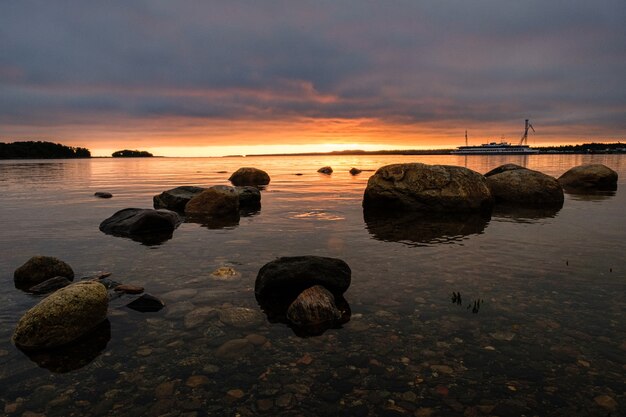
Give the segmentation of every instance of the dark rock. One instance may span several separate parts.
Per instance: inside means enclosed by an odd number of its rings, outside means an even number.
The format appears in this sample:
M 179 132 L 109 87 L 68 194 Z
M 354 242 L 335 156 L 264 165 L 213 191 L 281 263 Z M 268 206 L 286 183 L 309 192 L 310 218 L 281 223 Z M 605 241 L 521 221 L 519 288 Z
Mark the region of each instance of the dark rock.
M 602 164 L 590 164 L 573 167 L 569 170 L 559 177 L 558 180 L 562 187 L 567 190 L 571 189 L 578 190 L 589 190 L 612 191 L 617 190 L 618 173 L 610 168 Z
M 82 281 L 60 289 L 51 294 L 25 313 L 19 321 L 13 335 L 13 340 L 20 348 L 29 350 L 44 349 L 61 346 L 70 343 L 85 334 L 106 319 L 108 304 L 108 294 L 106 288 L 97 281 Z
M 332 174 L 333 170 L 332 167 L 328 166 L 326 166 L 317 170 L 317 172 L 328 175 Z
M 104 220 L 99 227 L 102 232 L 116 236 L 128 237 L 146 244 L 158 244 L 170 238 L 173 232 L 179 225 L 182 221 L 181 217 L 175 212 L 169 210 L 161 209 L 157 210 L 149 209 L 127 208 L 117 212 L 112 216 Z
M 217 185 L 206 189 L 195 196 L 188 202 L 185 208 L 185 213 L 190 216 L 214 217 L 227 216 L 234 216 L 238 215 L 239 209 L 239 195 L 234 187 Z
M 206 189 L 205 188 L 194 186 L 181 186 L 165 191 L 160 194 L 153 197 L 154 209 L 166 209 L 179 212 L 184 212 L 186 204 L 194 197 Z
M 229 179 L 233 185 L 238 186 L 245 186 L 266 185 L 270 183 L 270 178 L 268 174 L 264 171 L 256 168 L 248 167 L 242 167 L 232 174 Z
M 34 256 L 21 266 L 14 271 L 14 280 L 16 288 L 28 288 L 41 283 L 51 278 L 59 276 L 64 277 L 71 281 L 74 279 L 74 273 L 71 267 L 66 263 L 54 257 L 42 256 Z
M 113 196 L 111 193 L 107 192 L 95 192 L 94 195 L 96 197 L 105 199 L 109 199 L 113 197 Z
M 440 165 L 429 165 L 418 163 L 406 163 L 389 165 L 379 168 L 369 180 L 363 198 L 363 207 L 367 209 L 402 209 L 430 213 L 449 213 L 489 211 L 494 203 L 485 178 L 481 174 L 463 167 Z
M 512 164 L 508 164 L 497 168 L 485 174 L 489 188 L 496 201 L 512 204 L 531 206 L 553 206 L 562 207 L 564 199 L 563 189 L 556 179 L 543 173 Z
M 156 312 L 161 310 L 165 305 L 163 301 L 158 298 L 146 293 L 131 302 L 126 305 L 127 307 L 140 312 Z
M 245 210 L 258 210 L 261 206 L 261 195 L 260 191 L 257 187 L 249 186 L 238 186 L 234 188 L 239 198 L 239 205 L 240 209 Z
M 354 176 L 355 175 L 361 174 L 362 170 L 352 167 L 349 171 L 350 174 Z
M 58 276 L 58 277 L 51 278 L 45 281 L 30 288 L 28 291 L 35 294 L 47 294 L 69 285 L 73 282 L 65 277 Z

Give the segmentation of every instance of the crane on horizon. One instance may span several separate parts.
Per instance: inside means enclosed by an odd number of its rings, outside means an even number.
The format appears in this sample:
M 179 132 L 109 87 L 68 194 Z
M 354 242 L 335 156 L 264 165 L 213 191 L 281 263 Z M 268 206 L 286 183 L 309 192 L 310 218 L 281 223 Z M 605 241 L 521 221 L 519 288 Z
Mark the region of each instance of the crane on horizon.
M 521 139 L 519 143 L 519 145 L 523 145 L 527 144 L 527 141 L 529 128 L 532 129 L 533 132 L 535 132 L 535 130 L 533 126 L 529 123 L 529 119 L 525 119 L 525 129 Z

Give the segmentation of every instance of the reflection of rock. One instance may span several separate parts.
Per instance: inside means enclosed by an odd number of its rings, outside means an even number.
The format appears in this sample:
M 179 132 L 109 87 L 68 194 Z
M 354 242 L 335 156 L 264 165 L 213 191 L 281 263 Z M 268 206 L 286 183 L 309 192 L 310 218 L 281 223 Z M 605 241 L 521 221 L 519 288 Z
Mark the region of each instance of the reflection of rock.
M 532 206 L 562 206 L 564 199 L 562 187 L 555 178 L 537 171 L 532 170 L 513 164 L 506 164 L 495 169 L 485 174 L 487 182 L 492 194 L 498 203 L 502 202 L 521 205 Z
M 214 217 L 239 215 L 239 196 L 234 187 L 217 185 L 204 190 L 189 200 L 185 207 L 185 213 L 190 216 L 210 216 Z
M 351 273 L 349 266 L 340 259 L 312 256 L 300 256 L 279 258 L 263 266 L 259 272 L 255 284 L 255 293 L 257 300 L 271 322 L 279 322 L 288 324 L 298 336 L 318 335 L 330 328 L 336 328 L 350 320 L 350 308 L 342 295 L 350 285 Z
M 171 238 L 174 230 L 178 227 L 182 220 L 178 214 L 172 211 L 163 209 L 156 210 L 150 209 L 127 208 L 119 211 L 109 218 L 104 220 L 100 225 L 100 230 L 105 233 L 117 236 L 127 237 L 145 244 L 159 244 Z
M 30 350 L 52 348 L 67 344 L 87 333 L 106 318 L 108 303 L 108 294 L 104 285 L 94 281 L 82 281 L 58 290 L 45 298 L 38 304 L 26 312 L 19 321 L 12 339 L 19 348 Z
M 266 185 L 270 183 L 270 178 L 268 174 L 264 171 L 256 168 L 247 167 L 240 168 L 231 175 L 229 179 L 233 185 L 238 186 L 245 186 Z
M 318 173 L 320 173 L 328 175 L 332 174 L 333 170 L 332 167 L 328 166 L 326 166 L 317 170 Z
M 199 224 L 203 227 L 210 229 L 216 229 L 233 228 L 239 225 L 240 217 L 239 213 L 227 216 L 212 216 L 190 215 L 186 216 L 186 222 Z
M 111 337 L 110 323 L 109 320 L 104 320 L 88 333 L 71 343 L 57 348 L 41 351 L 23 351 L 27 356 L 41 367 L 49 370 L 55 373 L 64 373 L 81 368 L 93 361 L 96 357 L 100 355 L 106 347 Z
M 494 203 L 485 179 L 481 174 L 463 167 L 440 165 L 428 165 L 420 163 L 391 164 L 380 168 L 369 180 L 363 198 L 363 208 L 398 209 L 408 209 L 427 213 L 488 211 Z
M 504 203 L 496 205 L 492 213 L 492 217 L 497 218 L 509 218 L 515 220 L 536 220 L 555 217 L 562 207 L 558 206 L 533 207 L 513 205 Z
M 558 178 L 559 183 L 567 190 L 574 190 L 575 193 L 582 194 L 584 190 L 593 191 L 593 190 L 606 191 L 615 191 L 617 187 L 618 173 L 603 164 L 589 164 L 573 167 Z
M 183 213 L 187 202 L 200 193 L 205 190 L 205 188 L 194 186 L 181 186 L 165 191 L 160 194 L 153 197 L 154 209 L 166 209 Z
M 54 257 L 42 256 L 34 256 L 21 266 L 15 270 L 14 275 L 15 287 L 26 289 L 50 279 L 58 276 L 65 277 L 71 281 L 74 277 L 74 273 L 71 267 L 66 263 Z
M 616 195 L 616 191 L 606 190 L 580 189 L 568 188 L 564 188 L 564 192 L 570 196 L 573 200 L 584 201 L 602 201 L 610 199 Z
M 409 212 L 395 212 L 393 216 L 378 210 L 364 210 L 364 217 L 369 233 L 376 239 L 385 241 L 424 244 L 455 241 L 469 235 L 482 233 L 490 220 L 489 214 L 473 213 L 429 214 Z

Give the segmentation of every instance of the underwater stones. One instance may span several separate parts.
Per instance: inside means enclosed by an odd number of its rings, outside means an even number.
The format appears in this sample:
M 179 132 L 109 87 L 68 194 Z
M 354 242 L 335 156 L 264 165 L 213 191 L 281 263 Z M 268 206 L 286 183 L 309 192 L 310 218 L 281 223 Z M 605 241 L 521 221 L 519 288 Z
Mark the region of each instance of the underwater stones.
M 300 326 L 312 326 L 323 325 L 324 323 L 331 322 L 341 317 L 341 313 L 336 307 L 333 294 L 323 287 L 319 285 L 308 288 L 301 292 L 288 308 L 287 313 L 287 318 L 294 324 Z
M 237 359 L 243 356 L 246 356 L 254 351 L 254 346 L 248 339 L 242 338 L 244 339 L 232 339 L 227 341 L 217 348 L 215 352 L 215 356 L 222 359 Z
M 588 164 L 574 167 L 568 170 L 558 178 L 558 181 L 565 189 L 586 190 L 613 191 L 617 189 L 617 184 L 618 176 L 617 172 L 602 164 Z
M 239 196 L 234 187 L 226 186 L 213 186 L 201 192 L 188 201 L 185 207 L 185 214 L 192 216 L 237 216 L 239 209 Z
M 116 236 L 129 237 L 135 240 L 146 243 L 160 243 L 170 238 L 174 230 L 179 226 L 182 221 L 181 217 L 177 213 L 173 211 L 162 209 L 155 210 L 149 209 L 127 208 L 117 212 L 110 217 L 106 219 L 100 224 L 99 229 L 104 233 Z
M 47 294 L 69 285 L 73 282 L 65 277 L 57 276 L 58 277 L 51 278 L 28 289 L 28 292 L 36 294 Z
M 37 349 L 57 347 L 67 344 L 87 333 L 107 318 L 108 296 L 105 286 L 95 281 L 83 281 L 61 288 L 44 299 L 38 304 L 26 312 L 24 316 L 20 319 L 13 335 L 13 340 L 18 347 L 25 349 Z
M 223 323 L 238 328 L 244 328 L 257 327 L 262 324 L 264 320 L 263 316 L 259 311 L 243 307 L 235 307 L 219 310 L 219 320 Z
M 318 169 L 317 172 L 320 173 L 328 175 L 332 174 L 333 170 L 332 167 L 328 166 L 324 166 L 324 167 Z
M 181 186 L 168 190 L 164 191 L 160 194 L 153 197 L 153 204 L 155 209 L 166 209 L 179 212 L 184 212 L 186 204 L 194 197 L 206 189 L 205 188 L 194 186 Z
M 434 213 L 447 213 L 489 211 L 494 202 L 485 178 L 481 174 L 463 167 L 442 165 L 428 165 L 420 163 L 405 163 L 384 166 L 378 169 L 374 175 L 369 179 L 364 193 L 363 202 L 364 209 L 378 209 L 382 210 L 401 209 Z
M 249 186 L 266 185 L 270 183 L 270 178 L 268 174 L 264 171 L 256 168 L 250 167 L 241 167 L 231 175 L 229 179 L 233 185 L 238 186 Z
M 41 283 L 51 278 L 59 276 L 64 277 L 71 281 L 74 279 L 74 273 L 71 267 L 66 263 L 54 257 L 44 256 L 34 256 L 21 266 L 14 271 L 14 281 L 17 288 L 28 288 Z
M 496 201 L 509 204 L 515 204 L 533 206 L 562 206 L 564 200 L 563 189 L 559 183 L 555 178 L 537 171 L 532 170 L 512 164 L 508 164 L 497 168 L 485 174 L 489 188 Z

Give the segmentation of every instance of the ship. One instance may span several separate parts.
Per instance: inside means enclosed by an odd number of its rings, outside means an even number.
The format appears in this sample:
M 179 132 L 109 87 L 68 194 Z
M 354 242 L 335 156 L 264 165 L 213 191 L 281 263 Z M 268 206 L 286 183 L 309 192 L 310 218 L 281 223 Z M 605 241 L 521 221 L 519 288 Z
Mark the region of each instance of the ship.
M 524 132 L 521 139 L 518 144 L 512 144 L 503 140 L 499 142 L 492 142 L 479 145 L 468 145 L 467 130 L 465 134 L 465 146 L 456 147 L 458 148 L 450 153 L 452 154 L 463 155 L 471 155 L 475 154 L 480 155 L 499 155 L 522 154 L 536 154 L 540 151 L 532 148 L 527 144 L 528 132 L 530 128 L 535 133 L 534 127 L 530 124 L 528 119 L 526 119 Z

